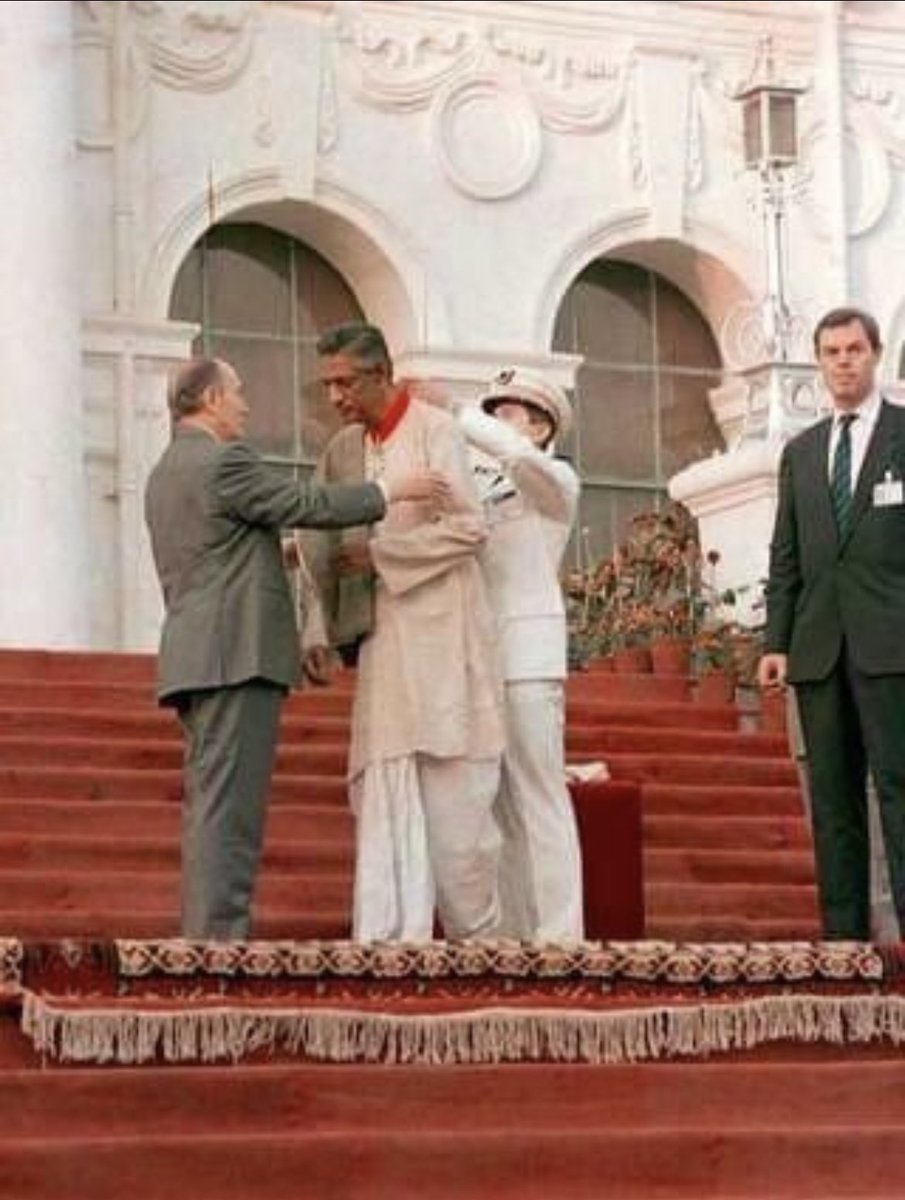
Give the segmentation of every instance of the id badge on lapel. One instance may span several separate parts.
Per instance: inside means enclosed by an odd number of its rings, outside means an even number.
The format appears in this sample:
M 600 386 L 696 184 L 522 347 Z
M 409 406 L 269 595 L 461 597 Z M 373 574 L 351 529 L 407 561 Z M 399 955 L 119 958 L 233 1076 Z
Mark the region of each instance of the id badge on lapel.
M 885 508 L 901 506 L 905 503 L 905 489 L 902 478 L 894 477 L 891 470 L 886 470 L 883 479 L 874 485 L 872 497 L 872 503 L 874 508 Z

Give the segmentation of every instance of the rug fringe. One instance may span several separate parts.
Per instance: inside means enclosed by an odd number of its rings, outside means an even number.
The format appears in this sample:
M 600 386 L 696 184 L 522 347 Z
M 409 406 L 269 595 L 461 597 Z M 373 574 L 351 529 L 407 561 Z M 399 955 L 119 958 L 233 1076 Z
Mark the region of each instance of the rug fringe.
M 27 991 L 23 993 L 22 1028 L 39 1052 L 54 1061 L 133 1064 L 161 1060 L 169 1062 L 239 1060 L 257 1051 L 284 1052 L 326 1061 L 443 1064 L 541 1060 L 562 1062 L 621 1063 L 684 1056 L 700 1057 L 780 1041 L 841 1044 L 887 1040 L 898 1046 L 905 1041 L 905 997 L 882 995 L 830 996 L 772 995 L 725 1003 L 640 1007 L 615 1011 L 482 1009 L 453 1014 L 395 1014 L 329 1009 L 211 1007 L 165 1011 L 106 1008 L 77 1011 Z

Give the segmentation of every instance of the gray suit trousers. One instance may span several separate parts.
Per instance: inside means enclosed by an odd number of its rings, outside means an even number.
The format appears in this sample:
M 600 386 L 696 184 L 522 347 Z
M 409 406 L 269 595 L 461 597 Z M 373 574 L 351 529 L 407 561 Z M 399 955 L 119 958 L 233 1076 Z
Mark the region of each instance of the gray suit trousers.
M 184 693 L 177 707 L 186 737 L 182 846 L 182 936 L 194 939 L 245 939 L 249 935 L 253 894 L 263 841 L 268 793 L 276 748 L 281 708 L 286 692 L 283 687 L 258 678 L 236 686 Z

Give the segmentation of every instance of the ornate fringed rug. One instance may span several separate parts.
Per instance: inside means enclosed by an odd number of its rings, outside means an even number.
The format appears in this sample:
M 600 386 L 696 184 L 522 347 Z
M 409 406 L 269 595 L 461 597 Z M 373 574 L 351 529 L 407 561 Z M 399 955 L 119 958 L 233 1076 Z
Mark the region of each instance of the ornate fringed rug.
M 592 942 L 569 946 L 497 942 L 362 945 L 349 942 L 194 943 L 181 940 L 29 943 L 0 938 L 0 995 L 21 1013 L 21 1027 L 43 1059 L 62 1062 L 125 1063 L 239 1060 L 264 1054 L 343 1062 L 454 1063 L 541 1061 L 609 1063 L 712 1055 L 776 1042 L 905 1043 L 905 948 L 853 943 L 684 944 L 663 942 Z

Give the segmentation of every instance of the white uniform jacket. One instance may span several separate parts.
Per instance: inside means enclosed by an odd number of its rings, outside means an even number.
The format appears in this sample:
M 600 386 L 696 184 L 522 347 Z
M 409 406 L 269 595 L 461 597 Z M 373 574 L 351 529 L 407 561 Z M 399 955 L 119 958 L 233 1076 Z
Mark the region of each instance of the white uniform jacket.
M 506 423 L 474 407 L 462 408 L 457 416 L 470 445 L 478 451 L 475 462 L 489 533 L 483 552 L 483 563 L 500 630 L 503 675 L 506 681 L 566 678 L 567 664 L 565 606 L 558 572 L 576 513 L 580 484 L 577 474 L 568 462 L 552 457 Z

